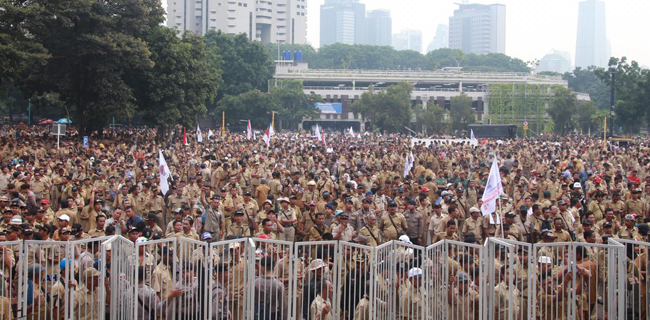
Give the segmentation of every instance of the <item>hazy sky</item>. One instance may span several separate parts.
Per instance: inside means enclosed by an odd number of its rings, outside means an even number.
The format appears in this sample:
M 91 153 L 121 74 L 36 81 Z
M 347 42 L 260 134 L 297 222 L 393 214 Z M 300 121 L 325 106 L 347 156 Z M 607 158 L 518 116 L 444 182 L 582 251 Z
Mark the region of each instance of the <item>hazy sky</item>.
M 579 0 L 529 0 L 473 1 L 469 3 L 480 3 L 484 4 L 499 3 L 506 5 L 506 54 L 526 61 L 542 57 L 552 49 L 571 52 L 572 63 L 575 62 L 575 46 L 577 30 L 578 6 Z M 650 2 L 639 0 L 607 0 L 606 5 L 606 18 L 607 38 L 611 41 L 612 55 L 618 57 L 624 55 L 629 59 L 638 61 L 642 65 L 650 66 L 650 41 L 647 33 L 650 28 L 650 23 L 647 15 L 650 10 Z M 433 39 L 438 24 L 448 24 L 449 18 L 457 7 L 454 3 L 462 0 L 360 0 L 366 4 L 366 10 L 389 9 L 393 20 L 393 34 L 403 29 L 421 30 L 423 34 L 423 52 Z M 308 0 L 308 41 L 315 47 L 319 46 L 320 5 L 324 4 L 324 0 Z

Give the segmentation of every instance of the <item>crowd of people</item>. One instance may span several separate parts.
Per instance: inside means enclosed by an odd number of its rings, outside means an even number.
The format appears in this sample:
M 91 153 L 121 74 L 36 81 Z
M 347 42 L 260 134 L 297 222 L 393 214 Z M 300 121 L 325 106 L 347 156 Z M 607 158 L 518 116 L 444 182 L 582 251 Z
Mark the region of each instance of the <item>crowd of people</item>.
M 518 245 L 516 265 L 509 265 L 506 259 L 499 262 L 495 295 L 503 310 L 514 309 L 518 319 L 527 311 L 528 277 L 535 278 L 537 305 L 532 307 L 538 319 L 566 318 L 569 291 L 578 298 L 577 319 L 595 319 L 599 305 L 606 304 L 606 252 L 593 244 L 607 244 L 609 239 L 624 239 L 641 245 L 627 245 L 627 280 L 639 303 L 635 315 L 647 317 L 648 280 L 647 276 L 650 211 L 650 147 L 646 139 L 635 139 L 624 145 L 603 144 L 600 140 L 579 136 L 480 141 L 479 145 L 442 143 L 412 145 L 410 136 L 393 134 L 363 133 L 357 136 L 328 131 L 326 145 L 306 132 L 279 131 L 267 144 L 262 140 L 249 140 L 244 132 L 202 138 L 200 144 L 195 134 L 188 134 L 185 144 L 179 129 L 161 143 L 154 128 L 131 128 L 91 135 L 86 147 L 77 132 L 70 131 L 57 148 L 56 138 L 40 127 L 4 127 L 0 144 L 0 205 L 3 209 L 0 225 L 0 241 L 40 240 L 65 242 L 120 235 L 135 243 L 172 238 L 212 243 L 249 237 L 298 243 L 347 242 L 374 248 L 392 240 L 423 248 L 443 240 L 482 245 L 490 237 L 522 244 L 543 244 L 535 254 L 541 269 L 529 273 L 527 262 L 530 252 Z M 300 250 L 296 273 L 287 269 L 286 252 L 258 255 L 253 285 L 271 299 L 255 312 L 258 319 L 287 319 L 287 295 L 294 281 L 301 280 L 298 317 L 304 319 L 333 319 L 332 292 L 340 285 L 344 293 L 353 285 L 354 293 L 342 294 L 340 319 L 368 319 L 368 261 L 355 256 L 341 283 L 333 282 L 334 257 L 319 250 Z M 140 266 L 153 265 L 138 270 L 137 293 L 143 303 L 138 319 L 158 319 L 189 291 L 171 283 L 174 270 L 194 270 L 186 277 L 214 278 L 212 313 L 209 317 L 204 311 L 173 309 L 180 319 L 244 319 L 244 276 L 233 277 L 232 270 L 244 269 L 247 262 L 238 243 L 231 243 L 213 257 L 211 267 L 194 259 L 170 258 L 179 248 L 159 246 L 149 255 L 141 254 Z M 63 319 L 68 305 L 79 319 L 100 319 L 97 313 L 83 312 L 83 303 L 64 304 L 56 285 L 40 285 L 50 268 L 35 261 L 22 265 L 18 246 L 0 244 L 3 257 L 3 292 L 16 291 L 16 269 L 28 265 L 31 298 L 28 302 L 28 319 L 38 319 L 37 309 Z M 478 319 L 479 280 L 478 265 L 487 263 L 466 253 L 449 253 L 450 277 L 441 297 L 431 292 L 427 299 L 441 299 L 453 319 Z M 384 290 L 398 290 L 395 300 L 398 319 L 421 319 L 415 310 L 421 291 L 441 291 L 421 281 L 428 278 L 427 260 L 412 252 L 395 268 L 397 285 L 385 284 Z M 66 266 L 74 265 L 74 297 L 92 305 L 101 270 L 98 260 L 99 242 L 90 241 L 75 253 L 75 261 L 65 261 L 62 254 L 47 253 L 44 261 L 60 267 L 56 271 L 64 278 Z M 498 163 L 503 189 L 496 212 L 485 216 L 481 213 L 482 197 L 494 158 Z M 14 319 L 21 304 L 16 297 L 0 295 L 0 319 Z M 159 150 L 170 167 L 169 191 L 161 193 Z M 569 259 L 576 264 L 577 284 L 568 285 Z M 515 284 L 520 303 L 506 300 L 509 282 Z M 552 243 L 573 243 L 560 253 Z M 189 261 L 195 265 L 175 269 L 174 264 Z M 412 153 L 413 165 L 405 170 Z

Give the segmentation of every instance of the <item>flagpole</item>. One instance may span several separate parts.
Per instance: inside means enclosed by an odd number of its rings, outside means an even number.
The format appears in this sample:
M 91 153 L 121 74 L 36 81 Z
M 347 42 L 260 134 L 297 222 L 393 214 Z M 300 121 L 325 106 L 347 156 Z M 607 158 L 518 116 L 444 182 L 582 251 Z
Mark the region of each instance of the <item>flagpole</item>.
M 499 205 L 499 213 L 498 213 L 497 214 L 501 224 L 501 229 L 502 239 L 505 239 L 504 233 L 503 220 L 503 215 L 499 215 L 500 212 L 501 214 L 502 212 L 502 208 L 501 199 L 499 199 L 498 203 Z
M 275 113 L 275 111 L 272 111 L 272 123 L 271 125 L 275 131 L 274 121 Z
M 225 111 L 222 111 L 222 140 L 225 136 Z

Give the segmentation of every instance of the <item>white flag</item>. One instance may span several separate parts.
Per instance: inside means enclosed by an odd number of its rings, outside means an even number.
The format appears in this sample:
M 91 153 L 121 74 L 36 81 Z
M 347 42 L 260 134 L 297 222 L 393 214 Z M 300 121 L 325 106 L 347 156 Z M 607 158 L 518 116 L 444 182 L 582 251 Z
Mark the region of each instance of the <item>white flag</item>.
M 471 131 L 470 144 L 474 145 L 476 144 L 477 146 L 478 142 L 478 141 L 475 136 L 473 132 L 473 129 L 470 129 Z
M 252 131 L 251 124 L 250 120 L 248 120 L 247 131 L 247 139 L 250 140 L 251 140 L 252 135 Z
M 168 191 L 169 189 L 168 180 L 169 176 L 170 178 L 170 171 L 168 166 L 163 155 L 162 151 L 159 151 L 159 159 L 158 161 L 160 177 L 160 190 L 164 196 Z
M 350 127 L 349 132 L 352 137 L 356 136 L 355 135 L 354 130 L 353 132 L 353 127 Z
M 318 125 L 316 125 L 315 133 L 316 137 L 319 141 L 323 139 L 322 138 L 320 130 Z
M 496 201 L 500 196 L 503 191 L 503 189 L 496 157 L 495 156 L 492 164 L 484 193 L 482 197 L 483 205 L 482 203 L 481 210 L 483 216 L 489 215 L 490 219 L 490 223 L 494 223 L 494 220 L 491 214 L 496 211 Z
M 414 157 L 412 151 L 406 156 L 405 161 L 404 178 L 406 178 L 413 167 L 414 163 Z
M 210 128 L 208 132 L 207 139 L 209 140 L 214 134 Z
M 253 130 L 253 140 L 256 141 L 256 134 Z
M 196 131 L 197 137 L 197 142 L 202 143 L 203 141 L 202 133 L 200 129 L 199 124 L 197 124 L 197 133 Z
M 270 125 L 269 130 L 269 138 L 273 137 L 275 134 L 275 133 L 274 129 L 272 125 Z

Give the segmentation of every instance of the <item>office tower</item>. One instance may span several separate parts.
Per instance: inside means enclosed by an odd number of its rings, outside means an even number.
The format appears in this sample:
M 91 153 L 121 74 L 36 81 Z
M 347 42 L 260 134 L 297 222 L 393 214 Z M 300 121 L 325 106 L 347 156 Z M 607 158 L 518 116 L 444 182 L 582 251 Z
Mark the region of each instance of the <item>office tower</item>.
M 386 46 L 391 46 L 392 26 L 392 19 L 389 11 L 385 10 L 373 10 L 367 12 L 366 21 L 367 45 Z
M 576 58 L 575 63 L 576 67 L 586 68 L 590 66 L 603 67 L 607 67 L 609 58 L 607 54 L 606 26 L 605 19 L 605 2 L 596 0 L 587 0 L 579 3 L 578 25 L 576 45 Z
M 393 35 L 392 42 L 392 46 L 397 50 L 410 50 L 418 52 L 422 52 L 422 35 L 421 31 L 415 30 L 410 30 L 406 29 L 408 30 L 403 30 L 399 33 Z
M 448 25 L 443 24 L 439 24 L 436 30 L 436 34 L 433 40 L 427 48 L 427 53 L 438 49 L 445 48 L 449 48 L 449 29 Z
M 459 8 L 454 11 L 454 15 L 449 18 L 449 48 L 455 49 L 459 49 L 466 53 L 482 54 L 495 53 L 505 53 L 505 40 L 506 10 L 505 5 L 499 4 L 484 5 L 482 4 L 458 4 Z
M 364 44 L 366 41 L 366 36 L 365 29 L 366 25 L 365 10 L 365 4 L 360 3 L 359 0 L 325 0 L 325 2 L 320 8 L 320 47 L 336 43 L 353 44 Z
M 306 34 L 307 4 L 306 0 L 179 0 L 167 0 L 167 26 L 178 31 L 179 36 L 187 31 L 202 35 L 211 30 L 219 30 L 228 34 L 235 34 L 246 33 L 249 39 L 269 43 L 279 43 L 302 44 L 306 43 Z

